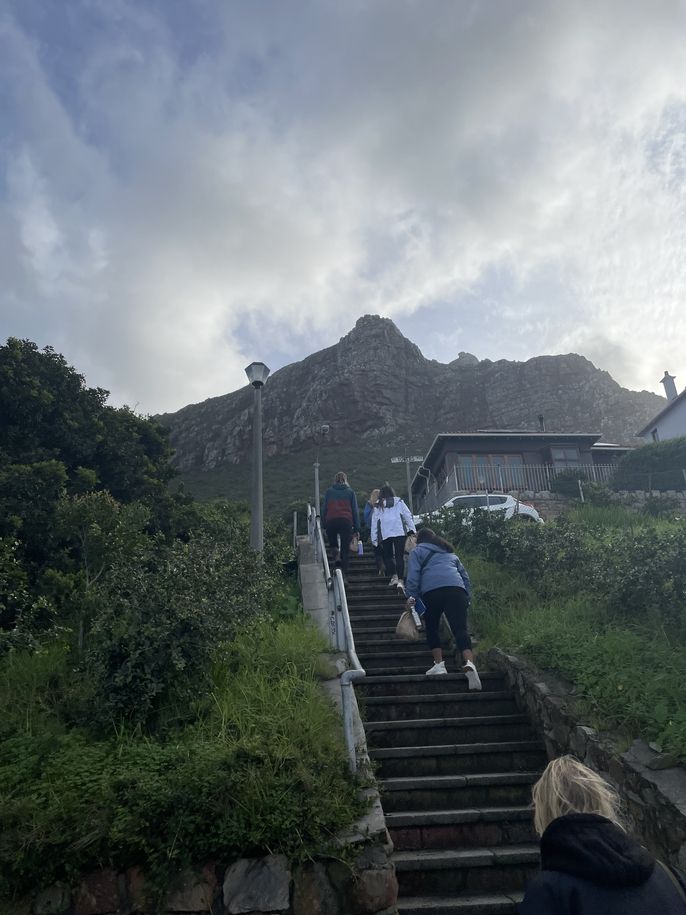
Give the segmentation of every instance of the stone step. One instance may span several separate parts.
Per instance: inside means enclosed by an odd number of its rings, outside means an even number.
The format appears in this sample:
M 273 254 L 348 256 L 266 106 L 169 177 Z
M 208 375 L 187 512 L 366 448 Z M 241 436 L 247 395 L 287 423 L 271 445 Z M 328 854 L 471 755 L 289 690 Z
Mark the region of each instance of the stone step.
M 462 673 L 451 673 L 437 677 L 427 677 L 423 675 L 415 675 L 405 674 L 392 676 L 370 676 L 356 684 L 356 690 L 364 696 L 387 696 L 398 695 L 429 694 L 451 692 L 468 692 L 468 682 L 466 676 Z M 500 672 L 480 671 L 480 676 L 484 692 L 502 690 L 504 685 L 504 677 Z
M 387 631 L 385 637 L 370 637 L 366 631 L 362 631 L 358 634 L 354 636 L 356 645 L 361 645 L 365 648 L 373 652 L 380 651 L 393 651 L 398 649 L 403 650 L 409 648 L 416 648 L 418 642 L 425 647 L 425 638 L 422 630 L 419 634 L 419 639 L 415 640 L 396 638 L 393 629 L 390 633 Z
M 391 607 L 385 610 L 375 605 L 370 605 L 369 609 L 359 608 L 355 608 L 354 612 L 349 606 L 351 623 L 354 632 L 356 636 L 363 636 L 367 630 L 372 629 L 384 628 L 391 632 L 395 632 L 395 627 L 402 611 L 402 608 Z
M 404 604 L 408 597 L 398 588 L 380 588 L 377 592 L 368 587 L 357 591 L 349 586 L 345 590 L 345 595 L 348 600 L 348 607 L 358 607 L 363 604 L 383 604 L 384 606 L 390 604 Z
M 506 894 L 486 894 L 475 896 L 470 895 L 458 897 L 450 896 L 410 897 L 398 898 L 398 915 L 462 915 L 517 915 L 518 905 L 523 900 L 523 892 L 514 892 Z
M 390 602 L 383 603 L 379 602 L 373 602 L 362 604 L 356 606 L 348 603 L 348 607 L 351 619 L 351 624 L 355 632 L 356 626 L 360 624 L 364 627 L 370 617 L 377 617 L 375 621 L 377 625 L 391 625 L 395 626 L 401 614 L 405 608 L 405 602 L 400 600 L 397 604 Z
M 517 741 L 534 739 L 528 717 L 522 714 L 513 715 L 406 720 L 408 721 L 381 721 L 367 722 L 365 726 L 370 749 L 389 747 L 409 747 L 454 744 L 461 744 L 469 742 Z
M 531 809 L 529 805 L 422 811 L 406 811 L 386 813 L 386 823 L 396 851 L 428 848 L 457 847 L 497 847 L 514 844 L 535 843 L 536 839 Z
M 392 591 L 395 586 L 391 584 L 390 576 L 386 575 L 361 575 L 358 573 L 348 572 L 348 584 L 351 591 L 369 591 L 373 589 L 375 591 Z
M 382 805 L 385 813 L 433 810 L 488 806 L 525 806 L 531 801 L 531 787 L 539 777 L 539 772 L 506 772 L 502 773 L 477 773 L 465 775 L 433 776 L 418 776 L 378 779 L 382 794 Z
M 370 751 L 370 756 L 376 763 L 378 776 L 386 778 L 417 776 L 448 775 L 461 775 L 482 772 L 499 772 L 542 771 L 547 761 L 544 745 L 540 740 L 511 740 L 447 745 L 379 748 Z
M 359 630 L 355 638 L 356 642 L 370 643 L 371 647 L 375 647 L 378 643 L 383 644 L 387 642 L 392 643 L 405 640 L 396 639 L 395 632 L 396 623 L 398 618 L 395 614 L 389 618 L 389 624 L 384 626 L 367 627 Z
M 397 673 L 410 673 L 408 667 L 419 668 L 412 671 L 417 674 L 423 665 L 424 672 L 433 665 L 431 653 L 426 644 L 421 642 L 409 643 L 407 648 L 385 650 L 370 650 L 365 647 L 360 649 L 356 643 L 357 653 L 364 669 L 368 672 L 375 672 L 380 668 L 386 669 L 391 668 Z
M 445 848 L 440 850 L 426 849 L 396 852 L 392 855 L 399 883 L 401 898 L 407 896 L 474 896 L 481 894 L 509 895 L 513 892 L 522 892 L 528 880 L 538 871 L 539 857 L 538 844 L 526 844 L 493 848 L 475 847 L 468 849 Z
M 430 657 L 428 662 L 405 663 L 394 666 L 386 667 L 375 667 L 370 671 L 374 676 L 379 675 L 389 676 L 406 675 L 419 676 L 424 677 L 428 668 L 432 663 Z
M 458 717 L 517 714 L 517 709 L 512 693 L 508 691 L 497 691 L 483 692 L 442 693 L 422 695 L 366 697 L 363 701 L 365 721 L 395 721 L 424 718 Z

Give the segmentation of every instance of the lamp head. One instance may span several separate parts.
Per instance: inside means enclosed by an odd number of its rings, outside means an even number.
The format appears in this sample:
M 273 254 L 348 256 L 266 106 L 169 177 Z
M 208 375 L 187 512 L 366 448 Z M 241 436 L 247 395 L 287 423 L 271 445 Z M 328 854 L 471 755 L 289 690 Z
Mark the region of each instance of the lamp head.
M 247 366 L 245 370 L 249 383 L 255 387 L 260 387 L 264 385 L 270 373 L 270 369 L 262 362 L 254 362 Z
M 322 424 L 321 429 L 321 433 L 323 436 L 327 436 L 330 432 L 330 428 L 329 424 Z

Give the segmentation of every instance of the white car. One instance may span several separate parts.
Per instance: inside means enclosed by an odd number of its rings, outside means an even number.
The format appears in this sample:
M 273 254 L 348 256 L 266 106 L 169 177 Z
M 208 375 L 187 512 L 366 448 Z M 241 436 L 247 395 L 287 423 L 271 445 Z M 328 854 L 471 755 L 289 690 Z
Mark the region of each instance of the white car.
M 470 512 L 476 509 L 484 509 L 488 511 L 503 511 L 505 518 L 518 517 L 525 520 L 543 523 L 543 520 L 535 508 L 527 503 L 517 500 L 513 496 L 499 493 L 480 493 L 474 494 L 457 495 L 444 504 L 444 508 L 456 507 Z

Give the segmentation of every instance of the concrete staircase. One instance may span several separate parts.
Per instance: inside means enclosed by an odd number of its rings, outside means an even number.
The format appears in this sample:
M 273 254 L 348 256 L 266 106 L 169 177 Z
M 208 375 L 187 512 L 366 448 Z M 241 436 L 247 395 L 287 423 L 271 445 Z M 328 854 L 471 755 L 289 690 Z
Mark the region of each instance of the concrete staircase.
M 352 558 L 346 590 L 357 652 L 368 677 L 357 686 L 358 701 L 364 720 L 370 755 L 375 764 L 388 828 L 395 846 L 394 859 L 400 888 L 399 911 L 402 915 L 437 913 L 449 915 L 514 915 L 526 882 L 538 869 L 538 850 L 529 806 L 531 786 L 546 763 L 544 746 L 532 731 L 528 718 L 519 712 L 499 673 L 480 671 L 483 692 L 470 693 L 462 672 L 429 679 L 424 674 L 433 661 L 425 642 L 396 641 L 393 633 L 405 600 L 378 575 L 371 557 Z M 457 668 L 446 654 L 448 670 Z

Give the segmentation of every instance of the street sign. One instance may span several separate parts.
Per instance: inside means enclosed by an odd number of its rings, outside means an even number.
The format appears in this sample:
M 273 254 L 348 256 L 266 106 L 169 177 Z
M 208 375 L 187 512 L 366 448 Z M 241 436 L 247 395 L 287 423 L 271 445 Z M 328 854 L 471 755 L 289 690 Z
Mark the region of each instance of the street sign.
M 424 459 L 424 456 L 413 456 L 409 457 L 409 462 L 414 462 L 423 463 Z
M 413 456 L 391 457 L 391 463 L 417 462 L 422 463 L 424 460 L 424 456 Z
M 405 457 L 392 457 L 391 459 L 391 463 L 401 463 L 405 462 Z

